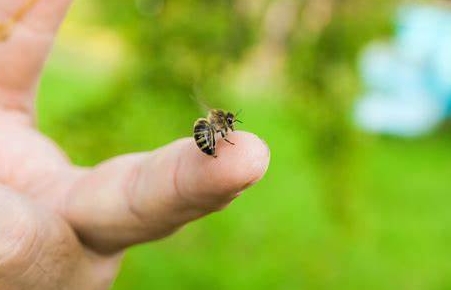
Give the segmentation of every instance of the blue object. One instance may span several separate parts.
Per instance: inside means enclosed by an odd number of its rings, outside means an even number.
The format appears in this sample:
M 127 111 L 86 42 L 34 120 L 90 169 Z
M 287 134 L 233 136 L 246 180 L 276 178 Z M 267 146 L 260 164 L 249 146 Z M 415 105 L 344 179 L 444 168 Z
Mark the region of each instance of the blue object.
M 420 5 L 410 5 L 400 7 L 396 22 L 396 35 L 390 43 L 373 43 L 368 46 L 360 58 L 360 70 L 366 92 L 358 99 L 355 109 L 355 121 L 363 129 L 371 132 L 391 134 L 401 136 L 416 136 L 428 133 L 444 120 L 451 115 L 451 11 L 436 6 Z

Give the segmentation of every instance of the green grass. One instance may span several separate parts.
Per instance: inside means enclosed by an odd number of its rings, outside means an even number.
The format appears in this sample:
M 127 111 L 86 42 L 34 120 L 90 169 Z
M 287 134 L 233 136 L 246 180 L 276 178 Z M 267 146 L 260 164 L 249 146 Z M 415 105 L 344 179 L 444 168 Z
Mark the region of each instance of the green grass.
M 243 107 L 245 123 L 241 128 L 257 133 L 269 144 L 272 154 L 271 166 L 265 179 L 247 192 L 223 212 L 215 214 L 188 226 L 172 237 L 150 244 L 138 246 L 128 251 L 121 271 L 113 289 L 377 289 L 448 289 L 451 285 L 450 245 L 451 205 L 449 178 L 451 174 L 451 140 L 437 134 L 417 140 L 372 137 L 357 134 L 351 163 L 330 171 L 318 164 L 318 159 L 311 149 L 311 135 L 296 115 L 288 114 L 287 108 L 279 102 L 242 100 L 229 105 Z M 44 78 L 39 104 L 41 128 L 60 143 L 79 164 L 91 164 L 116 154 L 137 150 L 148 150 L 189 134 L 192 120 L 198 114 L 194 106 L 189 107 L 169 96 L 166 102 L 158 98 L 131 97 L 118 101 L 98 98 L 112 82 L 107 78 L 89 82 L 75 70 L 70 78 L 62 78 L 56 63 L 51 63 Z M 330 213 L 327 204 L 329 196 L 324 191 L 324 183 L 332 179 L 328 174 L 341 171 L 350 171 L 353 190 L 347 199 L 350 223 L 344 224 Z M 174 121 L 162 131 L 157 129 L 168 115 Z M 189 111 L 183 114 L 176 114 L 182 110 Z
M 156 287 L 164 289 L 413 289 L 446 289 L 450 272 L 449 257 L 451 253 L 449 227 L 451 216 L 449 209 L 450 204 L 448 179 L 451 154 L 445 152 L 449 142 L 431 139 L 408 143 L 397 140 L 377 140 L 368 148 L 364 148 L 367 157 L 362 162 L 361 188 L 357 193 L 358 207 L 354 209 L 354 225 L 351 231 L 344 229 L 329 220 L 314 185 L 319 182 L 309 170 L 309 162 L 293 162 L 278 156 L 279 146 L 272 144 L 273 160 L 267 178 L 237 201 L 227 210 L 189 226 L 176 236 L 164 241 L 135 248 L 129 252 L 115 289 L 150 289 Z M 437 162 L 431 163 L 437 156 L 439 151 L 442 158 Z

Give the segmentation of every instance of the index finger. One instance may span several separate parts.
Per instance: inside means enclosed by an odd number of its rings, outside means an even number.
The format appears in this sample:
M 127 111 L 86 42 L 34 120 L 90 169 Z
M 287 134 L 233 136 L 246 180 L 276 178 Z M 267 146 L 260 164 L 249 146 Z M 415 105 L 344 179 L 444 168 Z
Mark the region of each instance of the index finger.
M 32 109 L 34 95 L 39 76 L 48 54 L 52 46 L 55 34 L 72 0 L 22 0 L 18 1 L 4 0 L 0 0 L 0 37 L 4 36 L 0 41 L 0 67 L 2 68 L 0 72 L 0 108 L 25 111 L 29 114 Z
M 12 25 L 22 25 L 27 27 L 36 32 L 52 33 L 56 31 L 64 17 L 67 10 L 72 1 L 73 0 L 28 0 L 14 1 L 0 0 L 0 22 L 4 25 L 9 23 Z M 9 28 L 14 29 L 14 26 Z

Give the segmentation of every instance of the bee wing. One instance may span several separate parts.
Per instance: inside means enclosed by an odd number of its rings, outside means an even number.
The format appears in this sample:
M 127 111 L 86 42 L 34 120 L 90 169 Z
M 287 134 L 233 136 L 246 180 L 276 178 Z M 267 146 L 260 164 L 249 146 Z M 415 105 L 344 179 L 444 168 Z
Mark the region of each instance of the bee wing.
M 200 90 L 197 86 L 193 86 L 193 94 L 190 94 L 190 98 L 200 107 L 204 114 L 207 114 L 211 109 L 211 107 L 207 105 L 205 101 L 200 97 Z

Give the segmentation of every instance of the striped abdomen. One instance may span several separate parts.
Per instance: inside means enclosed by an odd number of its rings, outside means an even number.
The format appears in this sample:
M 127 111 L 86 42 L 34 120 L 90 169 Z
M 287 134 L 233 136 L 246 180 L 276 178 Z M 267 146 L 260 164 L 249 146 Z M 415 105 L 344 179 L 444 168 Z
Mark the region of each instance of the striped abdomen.
M 206 119 L 202 118 L 196 121 L 194 125 L 194 138 L 198 147 L 199 147 L 201 151 L 208 155 L 216 157 L 215 150 L 215 134 L 214 129 Z

